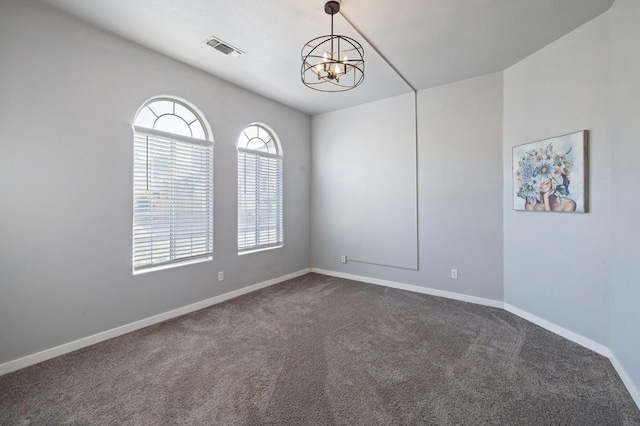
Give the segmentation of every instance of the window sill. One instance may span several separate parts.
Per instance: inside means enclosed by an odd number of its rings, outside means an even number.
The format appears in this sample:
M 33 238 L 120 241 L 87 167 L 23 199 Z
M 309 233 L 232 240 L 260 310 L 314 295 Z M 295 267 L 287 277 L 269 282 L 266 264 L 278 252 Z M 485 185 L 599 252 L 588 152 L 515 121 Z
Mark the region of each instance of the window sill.
M 147 273 L 170 269 L 199 263 L 210 261 L 214 258 L 210 256 L 202 258 L 181 262 L 173 263 L 135 270 L 133 270 L 133 275 L 139 275 Z
M 243 251 L 238 253 L 239 256 L 260 252 L 272 250 L 281 248 L 285 245 L 284 244 L 280 244 L 280 245 L 273 246 L 261 248 L 258 248 L 250 250 Z

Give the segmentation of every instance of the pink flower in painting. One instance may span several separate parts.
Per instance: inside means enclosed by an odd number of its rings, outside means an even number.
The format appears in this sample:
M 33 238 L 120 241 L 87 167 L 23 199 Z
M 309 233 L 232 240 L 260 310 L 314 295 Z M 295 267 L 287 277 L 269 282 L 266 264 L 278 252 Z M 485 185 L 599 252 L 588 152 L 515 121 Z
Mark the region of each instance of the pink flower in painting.
M 553 177 L 558 179 L 562 178 L 562 175 L 565 174 L 565 169 L 563 165 L 558 165 L 554 167 L 553 173 Z
M 541 162 L 544 158 L 543 154 L 540 152 L 539 152 L 535 155 L 534 160 L 534 164 L 537 164 Z

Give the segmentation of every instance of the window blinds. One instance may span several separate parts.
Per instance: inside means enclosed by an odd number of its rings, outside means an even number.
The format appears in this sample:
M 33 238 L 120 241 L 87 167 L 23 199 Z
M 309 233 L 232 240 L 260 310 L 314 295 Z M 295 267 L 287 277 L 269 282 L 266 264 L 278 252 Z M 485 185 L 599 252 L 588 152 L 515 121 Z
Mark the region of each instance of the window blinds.
M 133 222 L 133 269 L 138 270 L 161 265 L 198 259 L 212 256 L 213 248 L 213 142 L 185 137 L 177 139 L 152 131 L 143 131 L 137 126 L 134 138 L 134 191 Z
M 282 171 L 282 157 L 277 155 L 262 153 L 258 154 L 247 150 L 239 149 L 238 154 L 238 248 L 239 252 L 279 246 L 283 244 Z

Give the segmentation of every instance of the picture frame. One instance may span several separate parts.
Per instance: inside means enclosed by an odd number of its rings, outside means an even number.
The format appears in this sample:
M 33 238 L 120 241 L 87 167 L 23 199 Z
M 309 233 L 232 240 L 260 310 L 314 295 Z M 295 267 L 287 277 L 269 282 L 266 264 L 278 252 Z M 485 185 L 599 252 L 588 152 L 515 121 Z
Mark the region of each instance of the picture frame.
M 582 130 L 577 132 L 516 146 L 513 147 L 513 209 L 517 211 L 588 213 L 588 130 Z

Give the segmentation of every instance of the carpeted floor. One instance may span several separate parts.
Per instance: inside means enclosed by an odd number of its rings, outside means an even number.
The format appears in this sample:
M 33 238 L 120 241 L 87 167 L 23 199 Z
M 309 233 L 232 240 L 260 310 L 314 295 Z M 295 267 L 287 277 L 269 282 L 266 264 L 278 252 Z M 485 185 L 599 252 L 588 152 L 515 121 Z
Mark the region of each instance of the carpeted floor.
M 313 274 L 308 275 L 0 377 L 0 425 L 482 425 L 640 425 L 640 412 L 607 359 L 502 310 Z

